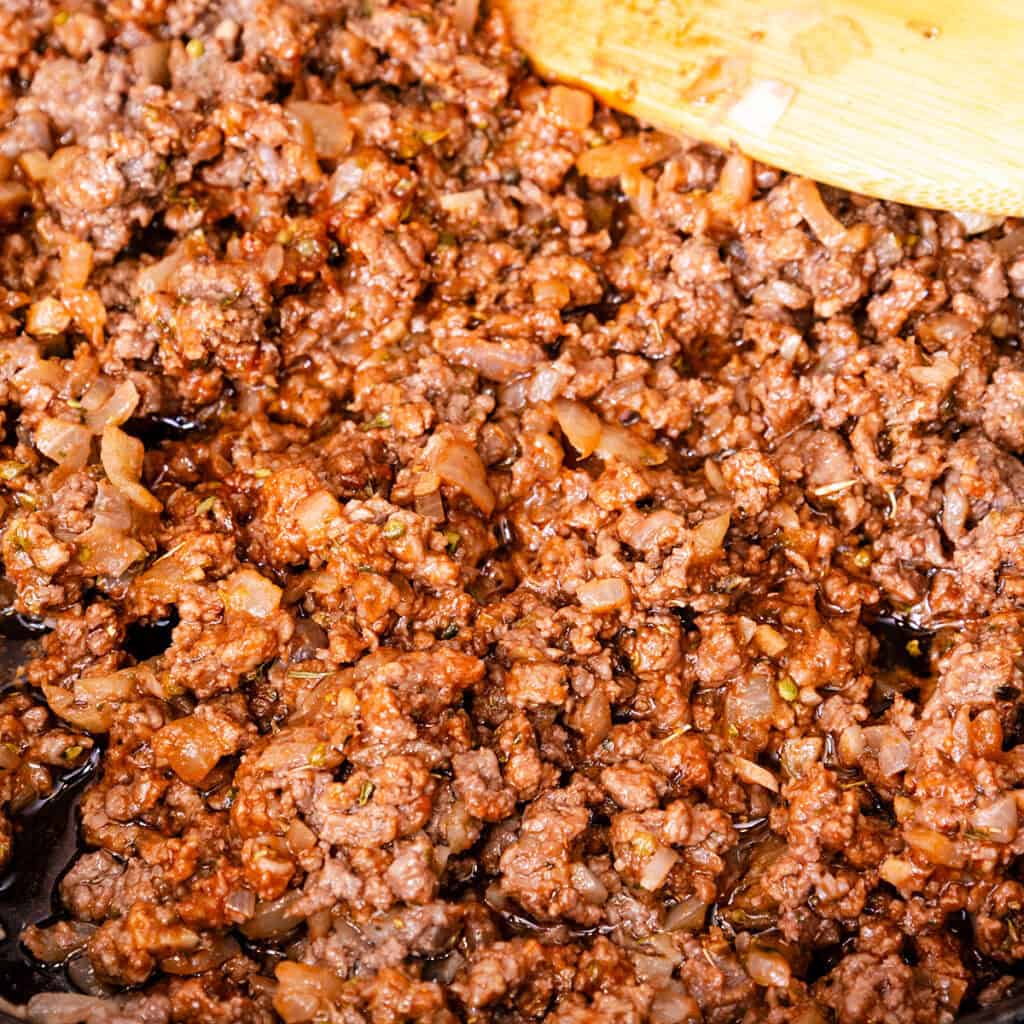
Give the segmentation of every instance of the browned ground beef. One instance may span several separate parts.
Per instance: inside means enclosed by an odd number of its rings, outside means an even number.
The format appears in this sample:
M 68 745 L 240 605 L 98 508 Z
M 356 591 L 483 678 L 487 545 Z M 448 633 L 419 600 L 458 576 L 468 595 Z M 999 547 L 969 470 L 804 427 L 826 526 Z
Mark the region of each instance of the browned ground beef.
M 1024 228 L 848 196 L 731 155 L 645 130 L 578 92 L 535 79 L 487 7 L 469 35 L 452 22 L 472 5 L 422 0 L 7 0 L 0 12 L 0 521 L 8 614 L 49 630 L 0 698 L 0 860 L 17 844 L 20 812 L 101 747 L 101 767 L 81 801 L 82 850 L 59 885 L 60 917 L 21 936 L 40 961 L 66 961 L 85 996 L 36 995 L 31 1022 L 342 1022 L 939 1024 L 1003 996 L 1024 953 L 1022 690 L 1024 686 L 1024 359 L 1020 350 Z

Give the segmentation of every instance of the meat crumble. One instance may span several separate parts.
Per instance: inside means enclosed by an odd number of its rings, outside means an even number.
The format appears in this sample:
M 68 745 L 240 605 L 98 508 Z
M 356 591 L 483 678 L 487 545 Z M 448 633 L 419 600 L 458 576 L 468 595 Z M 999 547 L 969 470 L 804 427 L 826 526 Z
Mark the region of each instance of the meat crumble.
M 55 983 L 16 1011 L 33 1024 L 398 1024 L 642 1024 L 943 1024 L 1008 994 L 1024 957 L 1024 611 L 1024 228 L 1015 221 L 913 209 L 838 191 L 632 122 L 578 90 L 536 79 L 510 41 L 500 11 L 463 0 L 7 0 L 0 14 L 0 548 L 6 621 L 36 629 L 0 691 L 0 862 L 25 841 L 29 810 L 98 763 L 78 807 L 79 850 L 60 878 L 56 907 L 15 937 Z

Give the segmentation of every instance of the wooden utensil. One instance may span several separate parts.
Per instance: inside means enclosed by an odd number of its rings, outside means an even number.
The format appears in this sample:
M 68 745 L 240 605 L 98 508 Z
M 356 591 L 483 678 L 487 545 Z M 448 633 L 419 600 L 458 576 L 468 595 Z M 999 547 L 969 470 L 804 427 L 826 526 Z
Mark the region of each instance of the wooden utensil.
M 585 86 L 612 105 L 657 126 L 728 147 L 734 145 L 761 161 L 849 190 L 928 207 L 1024 216 L 1024 0 L 793 0 L 504 0 L 515 38 L 543 74 Z

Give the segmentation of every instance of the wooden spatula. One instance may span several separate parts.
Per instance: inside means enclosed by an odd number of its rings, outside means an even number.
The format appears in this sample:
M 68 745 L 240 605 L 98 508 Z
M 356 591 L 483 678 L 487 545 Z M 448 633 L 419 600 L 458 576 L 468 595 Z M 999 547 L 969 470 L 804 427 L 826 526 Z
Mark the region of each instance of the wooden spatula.
M 585 86 L 614 106 L 658 126 L 727 147 L 734 145 L 758 160 L 854 191 L 922 206 L 1024 216 L 1024 0 L 618 0 L 503 0 L 516 39 L 543 74 Z

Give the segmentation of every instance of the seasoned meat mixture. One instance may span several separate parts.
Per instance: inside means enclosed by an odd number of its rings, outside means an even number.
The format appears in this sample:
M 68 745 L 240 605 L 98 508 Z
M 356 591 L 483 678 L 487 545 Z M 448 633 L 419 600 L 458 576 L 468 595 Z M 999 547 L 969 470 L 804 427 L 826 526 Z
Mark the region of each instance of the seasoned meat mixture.
M 0 525 L 8 644 L 0 703 L 0 859 L 7 863 L 32 831 L 32 810 L 93 766 L 78 809 L 79 849 L 60 877 L 54 909 L 20 932 L 21 949 L 53 982 L 18 1011 L 34 1024 L 398 1024 L 683 1024 L 943 1024 L 1006 995 L 1024 956 L 1024 465 L 1024 225 L 913 209 L 848 194 L 634 124 L 578 90 L 537 80 L 512 45 L 499 11 L 464 0 L 6 0 L 0 13 Z

